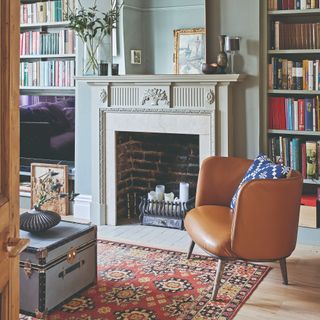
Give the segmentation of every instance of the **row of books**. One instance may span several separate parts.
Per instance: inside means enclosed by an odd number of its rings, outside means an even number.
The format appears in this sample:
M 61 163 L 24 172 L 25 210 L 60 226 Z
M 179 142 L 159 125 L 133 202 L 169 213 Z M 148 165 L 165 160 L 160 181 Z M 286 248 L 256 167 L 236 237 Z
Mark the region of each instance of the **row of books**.
M 268 0 L 268 10 L 299 10 L 314 9 L 319 8 L 319 0 Z
M 318 179 L 320 175 L 320 141 L 306 141 L 301 138 L 292 138 L 281 136 L 276 137 L 270 137 L 268 143 L 269 141 L 270 158 L 275 162 L 280 162 L 287 166 L 291 167 L 293 169 L 301 172 L 304 179 Z
M 274 21 L 272 25 L 271 36 L 271 49 L 279 50 L 286 49 L 320 49 L 320 23 L 287 23 L 280 21 Z
M 20 55 L 28 55 L 51 54 L 71 54 L 75 53 L 75 38 L 73 30 L 67 29 L 69 30 L 61 30 L 58 32 L 49 33 L 45 32 L 34 31 L 24 32 L 20 34 Z
M 24 62 L 20 62 L 20 86 L 22 87 L 26 86 L 31 87 L 70 87 L 74 86 L 75 64 L 75 60 L 54 60 L 50 61 L 44 61 Z
M 287 130 L 304 131 L 320 131 L 320 109 L 319 96 L 312 98 L 297 99 L 291 98 L 280 97 L 276 97 L 268 96 L 268 125 L 269 129 Z
M 272 57 L 271 62 L 268 66 L 268 88 L 271 89 L 296 90 L 306 90 L 311 91 L 320 89 L 320 69 L 319 71 L 320 60 L 306 60 L 294 61 L 286 59 L 276 57 Z
M 65 20 L 67 13 L 71 10 L 73 11 L 75 7 L 75 0 L 55 0 L 51 1 L 45 1 L 41 2 L 25 3 L 20 5 L 20 20 L 22 24 L 29 24 L 51 22 L 60 22 Z

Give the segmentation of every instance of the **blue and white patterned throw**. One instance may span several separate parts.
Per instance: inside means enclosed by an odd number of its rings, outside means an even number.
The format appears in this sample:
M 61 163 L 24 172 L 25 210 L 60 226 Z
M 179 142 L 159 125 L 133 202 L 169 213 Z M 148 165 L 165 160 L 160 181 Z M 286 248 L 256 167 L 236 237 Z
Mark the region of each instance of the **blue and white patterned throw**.
M 240 184 L 239 185 L 231 201 L 230 206 L 233 210 L 235 208 L 239 192 L 242 185 L 247 182 L 254 179 L 274 179 L 285 178 L 290 170 L 290 168 L 285 166 L 281 164 L 274 164 L 267 156 L 263 154 L 259 154 L 249 168 Z

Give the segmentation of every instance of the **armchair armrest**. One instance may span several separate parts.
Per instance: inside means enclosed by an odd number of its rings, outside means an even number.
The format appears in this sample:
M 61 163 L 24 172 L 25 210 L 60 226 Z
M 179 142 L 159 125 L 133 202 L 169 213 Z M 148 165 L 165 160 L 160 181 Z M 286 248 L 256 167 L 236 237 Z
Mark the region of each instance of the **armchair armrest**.
M 303 181 L 300 173 L 292 171 L 290 177 L 281 179 L 260 179 L 252 180 L 244 184 L 240 190 L 236 206 L 234 210 L 234 216 L 231 235 L 231 245 L 232 251 L 240 257 L 247 259 L 253 258 L 262 260 L 275 259 L 289 256 L 295 248 L 296 243 L 302 187 Z
M 200 170 L 198 180 L 196 196 L 196 206 L 213 205 L 230 206 L 230 202 L 235 191 L 252 162 L 251 160 L 229 157 L 220 157 L 216 156 L 214 157 L 209 157 L 203 161 Z

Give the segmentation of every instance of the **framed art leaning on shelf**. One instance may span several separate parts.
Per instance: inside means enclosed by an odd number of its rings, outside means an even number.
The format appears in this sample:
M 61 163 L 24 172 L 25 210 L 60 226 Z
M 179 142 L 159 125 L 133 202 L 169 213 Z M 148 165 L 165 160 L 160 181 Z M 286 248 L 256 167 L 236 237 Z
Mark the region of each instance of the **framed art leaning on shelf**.
M 205 39 L 206 37 L 206 33 L 205 28 L 195 28 L 191 29 L 180 29 L 174 31 L 174 70 L 176 74 L 202 74 L 202 65 L 205 61 L 206 47 Z
M 46 210 L 55 212 L 61 215 L 69 215 L 69 202 L 68 197 L 60 198 L 59 195 L 63 193 L 64 194 L 68 194 L 68 165 L 59 165 L 39 163 L 31 163 L 31 207 L 33 208 L 36 203 L 38 203 L 41 198 L 46 197 L 46 199 L 52 199 L 45 202 L 41 207 L 42 210 Z

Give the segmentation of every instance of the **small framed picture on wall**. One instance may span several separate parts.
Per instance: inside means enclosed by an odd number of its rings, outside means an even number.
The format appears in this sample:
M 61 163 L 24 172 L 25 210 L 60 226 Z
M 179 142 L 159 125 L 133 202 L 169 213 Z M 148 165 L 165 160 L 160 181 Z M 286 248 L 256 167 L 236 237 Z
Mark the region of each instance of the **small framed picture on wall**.
M 133 49 L 135 50 L 131 50 L 131 64 L 141 64 L 142 58 L 141 59 L 142 52 L 141 50 Z

